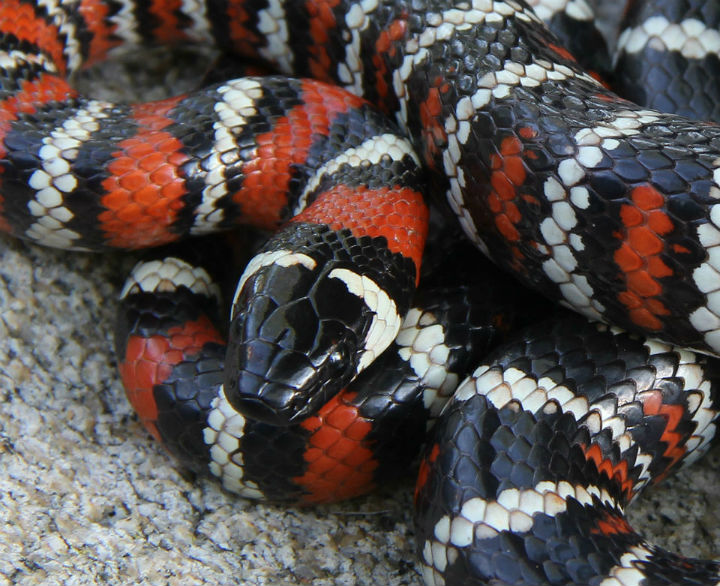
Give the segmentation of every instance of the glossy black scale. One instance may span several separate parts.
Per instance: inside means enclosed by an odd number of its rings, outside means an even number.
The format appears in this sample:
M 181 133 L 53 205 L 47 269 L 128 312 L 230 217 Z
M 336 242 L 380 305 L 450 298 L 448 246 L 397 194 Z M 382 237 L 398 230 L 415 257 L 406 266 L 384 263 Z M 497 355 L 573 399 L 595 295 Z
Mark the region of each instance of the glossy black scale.
M 387 483 L 405 474 L 421 446 L 428 424 L 437 414 L 445 400 L 441 397 L 426 399 L 430 383 L 413 370 L 408 352 L 393 343 L 372 365 L 347 386 L 343 402 L 356 408 L 358 420 L 370 422 L 371 427 L 358 449 L 372 450 L 374 470 L 371 477 L 376 485 Z M 519 319 L 529 320 L 537 303 L 533 295 L 527 298 L 512 280 L 497 272 L 485 259 L 485 268 L 470 275 L 472 285 L 426 288 L 417 295 L 412 306 L 421 311 L 423 327 L 442 327 L 445 338 L 436 342 L 447 346 L 446 376 L 462 378 L 479 359 L 502 339 Z M 216 407 L 222 385 L 226 346 L 222 343 L 208 342 L 174 366 L 164 380 L 154 386 L 152 395 L 157 408 L 157 418 L 154 424 L 163 442 L 184 466 L 198 473 L 207 473 L 212 444 L 206 443 L 205 433 L 211 411 Z M 242 466 L 242 479 L 258 489 L 266 500 L 298 503 L 314 497 L 299 480 L 307 471 L 306 455 L 313 432 L 305 425 L 277 426 L 246 419 L 238 443 L 237 463 Z M 217 325 L 218 301 L 180 286 L 171 291 L 139 292 L 135 289 L 123 298 L 118 318 L 117 345 L 121 357 L 130 335 L 146 339 L 167 336 L 169 331 L 181 330 L 184 324 L 198 322 L 204 315 Z M 222 281 L 232 282 L 233 263 L 223 262 L 235 255 L 244 255 L 236 243 L 231 249 L 211 238 L 188 245 L 167 247 L 150 257 L 161 259 L 171 257 L 195 266 L 202 261 L 210 273 Z M 466 259 L 480 254 L 472 248 L 456 247 L 452 262 L 442 262 L 428 273 L 434 262 L 429 260 L 426 269 L 427 282 L 445 282 L 451 276 L 457 277 L 461 257 Z M 427 257 L 435 257 L 432 248 Z M 445 248 L 438 258 L 448 253 Z
M 345 282 L 330 275 L 334 269 L 348 269 L 356 280 L 365 274 L 393 299 L 409 302 L 414 285 L 412 278 L 415 272 L 413 260 L 389 251 L 384 238 L 354 237 L 349 230 L 333 231 L 327 225 L 293 223 L 278 233 L 260 253 L 284 250 L 312 258 L 317 264 L 312 270 L 298 262 L 288 267 L 269 265 L 260 269 L 247 280 L 236 302 L 230 336 L 240 342 L 229 350 L 225 387 L 230 403 L 248 416 L 274 424 L 293 423 L 317 409 L 354 377 L 367 332 L 358 325 L 357 320 L 369 323 L 368 315 L 370 311 L 362 298 L 350 292 Z M 270 288 L 276 279 L 282 279 L 288 289 L 278 289 L 277 294 L 285 294 L 287 298 L 268 298 L 263 291 Z M 298 393 L 291 382 L 298 372 L 308 372 L 303 384 L 312 392 Z M 327 355 L 327 349 L 339 340 L 343 341 L 336 354 Z M 396 307 L 401 316 L 409 309 L 407 305 Z
M 608 101 L 611 97 L 586 79 L 551 46 L 553 40 L 533 21 L 513 17 L 512 10 L 525 11 L 524 3 L 499 2 L 494 6 L 504 15 L 488 14 L 484 25 L 453 31 L 451 40 L 432 43 L 411 72 L 405 87 L 411 95 L 406 105 L 408 125 L 427 162 L 437 170 L 435 182 L 442 192 L 449 185 L 443 173 L 445 144 L 440 132 L 428 143 L 422 109 L 434 89 L 443 88 L 440 120 L 430 121 L 447 129 L 460 99 L 473 96 L 480 79 L 487 73 L 504 71 L 505 63 L 528 64 L 535 57 L 551 63 L 562 62 L 576 76 L 532 91 L 519 88 L 495 97 L 473 116 L 472 137 L 460 146 L 461 169 L 465 172 L 469 189 L 462 196 L 473 220 L 500 263 L 515 267 L 525 280 L 557 299 L 558 287 L 542 272 L 543 252 L 537 224 L 552 211 L 542 192 L 543 181 L 557 172 L 552 160 L 567 162 L 578 154 L 576 134 L 600 121 L 610 120 L 629 105 Z M 704 214 L 693 215 L 695 208 L 713 198 L 710 191 L 718 148 L 715 129 L 700 130 L 674 119 L 642 128 L 643 135 L 603 154 L 603 160 L 587 173 L 589 211 L 578 219 L 586 253 L 577 257 L 595 295 L 609 310 L 604 317 L 619 323 L 627 322 L 617 297 L 617 276 L 602 272 L 611 266 L 621 207 L 629 203 L 628 189 L 639 183 L 667 181 L 671 188 L 670 197 L 678 196 L 677 218 L 691 217 L 700 225 L 709 221 Z M 485 448 L 478 456 L 480 463 L 468 460 L 459 471 L 460 481 L 481 475 L 479 487 L 471 490 L 488 494 L 509 486 L 532 486 L 537 474 L 608 485 L 607 491 L 621 492 L 600 475 L 575 441 L 589 442 L 588 432 L 577 419 L 550 407 L 538 415 L 521 412 L 514 406 L 495 409 L 487 405 L 474 405 L 481 427 L 473 430 L 474 421 L 454 436 L 464 451 L 462 458 L 477 448 L 469 441 L 474 433 Z M 616 534 L 606 543 L 602 538 L 572 539 L 599 517 L 615 515 L 598 504 L 588 510 L 571 501 L 551 522 L 540 514 L 530 536 L 504 534 L 468 554 L 465 569 L 493 572 L 502 581 L 515 583 L 539 581 L 587 583 L 593 571 L 601 572 L 611 559 L 617 565 L 623 557 L 613 546 L 628 548 L 635 538 Z M 493 215 L 486 205 L 488 177 L 506 139 L 523 137 L 525 151 L 540 153 L 536 169 L 541 174 L 523 182 L 518 227 L 524 229 L 519 245 L 509 247 L 493 224 Z M 465 3 L 422 1 L 411 3 L 390 1 L 375 7 L 368 26 L 358 33 L 359 46 L 370 51 L 387 25 L 407 18 L 407 37 L 418 35 L 437 25 L 438 17 L 451 8 L 468 9 Z M 690 250 L 684 258 L 668 252 L 662 259 L 673 267 L 673 278 L 663 282 L 675 313 L 686 317 L 709 300 L 687 285 L 704 256 L 701 245 L 690 246 L 696 225 L 679 224 L 665 242 Z M 594 365 L 583 358 L 584 348 L 558 341 L 549 353 L 563 362 L 569 385 L 582 395 L 597 398 L 602 391 Z M 291 46 L 295 46 L 299 73 L 311 71 L 307 13 L 303 1 L 288 7 Z M 338 24 L 329 37 L 334 47 L 327 78 L 342 78 L 338 65 L 345 57 L 352 19 L 343 12 L 352 6 L 348 3 L 330 9 Z M 404 57 L 402 37 L 385 57 L 368 59 L 361 77 L 371 88 L 377 83 L 372 74 L 380 72 L 391 88 Z M 214 387 L 215 357 L 204 356 L 207 370 L 182 365 L 168 386 L 184 401 L 186 376 L 196 376 Z M 657 444 L 667 422 L 655 417 L 634 434 L 639 445 L 659 461 L 664 457 Z M 638 446 L 618 454 L 607 431 L 600 432 L 594 439 L 612 464 L 636 461 Z M 701 346 L 705 342 L 686 325 L 669 323 L 662 328 L 666 336 Z M 214 2 L 208 10 L 219 45 L 231 44 L 226 20 Z M 669 583 L 679 576 L 683 562 L 668 554 L 657 563 Z M 301 337 L 311 325 L 299 311 L 289 310 L 284 325 Z M 633 353 L 613 353 L 612 365 L 601 368 L 603 378 L 624 370 Z M 137 28 L 141 37 L 148 37 L 155 23 L 146 6 L 138 9 Z M 663 385 L 669 407 L 683 404 L 676 380 Z M 627 421 L 641 422 L 639 405 L 633 401 L 618 408 Z M 661 359 L 650 367 L 637 367 L 640 378 L 648 378 L 650 369 L 674 369 L 673 358 Z M 517 366 L 529 361 L 531 368 L 548 367 L 549 359 L 540 354 L 528 360 L 518 358 Z M 693 422 L 686 411 L 676 429 L 685 436 L 693 431 Z M 714 569 L 714 564 L 700 563 L 690 579 L 708 581 L 703 569 Z M 449 582 L 460 578 L 456 571 L 461 562 L 453 561 L 445 574 Z M 661 162 L 658 151 L 671 155 L 673 174 Z M 329 286 L 329 298 L 343 299 L 346 291 Z M 380 278 L 386 269 L 373 261 L 367 266 Z M 608 404 L 622 399 L 624 390 L 616 386 Z M 267 325 L 274 338 L 286 332 L 276 324 Z M 544 132 L 535 142 L 527 138 L 528 129 Z M 266 3 L 249 2 L 248 9 L 267 9 Z M 594 349 L 594 358 L 607 359 L 604 348 Z M 332 316 L 347 320 L 342 309 L 332 308 Z M 253 17 L 248 27 L 251 35 L 260 31 Z M 399 104 L 392 94 L 386 103 L 391 111 Z M 571 327 L 571 339 L 582 328 Z M 271 395 L 269 403 L 282 403 Z M 535 196 L 539 204 L 527 203 Z
M 646 45 L 638 53 L 621 50 L 616 61 L 612 85 L 620 95 L 630 100 L 664 112 L 672 112 L 698 120 L 720 121 L 720 108 L 717 101 L 720 90 L 720 57 L 712 43 L 694 38 L 695 32 L 689 34 L 685 46 L 696 44 L 694 49 L 688 48 L 687 52 L 678 50 L 679 40 L 686 34 L 666 29 L 658 38 Z M 681 25 L 692 21 L 707 29 L 710 35 L 717 31 L 720 24 L 720 5 L 706 0 L 655 0 L 651 2 L 631 2 L 620 27 L 621 31 L 662 19 L 668 23 Z
M 477 497 L 491 502 L 505 491 L 534 489 L 543 482 L 558 483 L 605 491 L 613 501 L 593 499 L 589 505 L 569 496 L 561 513 L 534 512 L 530 530 L 499 532 L 496 537 L 475 538 L 469 547 L 452 547 L 444 575 L 446 584 L 532 584 L 597 584 L 634 547 L 642 547 L 649 559 L 639 565 L 650 579 L 661 576 L 669 582 L 694 579 L 684 573 L 685 560 L 646 543 L 622 520 L 622 508 L 634 493 L 633 486 L 645 484 L 646 473 L 656 477 L 670 465 L 665 435 L 670 420 L 664 415 L 648 416 L 642 407 L 645 390 L 662 392 L 664 406 L 676 405 L 683 415 L 671 428 L 681 446 L 697 429 L 689 404 L 696 404 L 691 395 L 701 396 L 705 392 L 682 388 L 682 380 L 675 377 L 681 356 L 671 348 L 657 347 L 651 352 L 638 338 L 572 318 L 532 326 L 518 339 L 492 353 L 487 362 L 491 369 L 522 371 L 534 379 L 549 379 L 570 389 L 574 396 L 585 397 L 603 411 L 603 418 L 620 417 L 636 443 L 623 451 L 608 427 L 592 434 L 586 422 L 551 399 L 531 413 L 517 399 L 498 407 L 486 395 L 461 393 L 462 399 L 454 399 L 442 415 L 425 456 L 434 462 L 426 482 L 420 485 L 416 503 L 416 529 L 419 535 L 418 553 L 423 561 L 427 543 L 438 539 L 438 523 L 444 516 L 457 517 L 463 504 Z M 608 464 L 628 472 L 609 478 L 586 453 L 590 445 L 597 445 Z M 700 363 L 710 379 L 716 381 L 720 366 L 716 359 L 700 358 Z M 710 583 L 717 564 L 707 563 L 704 570 L 692 569 L 699 583 Z M 712 410 L 719 406 L 717 382 L 712 383 Z

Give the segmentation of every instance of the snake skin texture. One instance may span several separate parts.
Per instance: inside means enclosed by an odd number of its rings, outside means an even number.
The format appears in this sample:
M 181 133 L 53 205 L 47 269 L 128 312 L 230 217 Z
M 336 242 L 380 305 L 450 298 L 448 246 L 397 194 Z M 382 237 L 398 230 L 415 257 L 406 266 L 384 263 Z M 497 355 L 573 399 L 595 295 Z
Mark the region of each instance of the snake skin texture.
M 631 100 L 659 110 L 672 112 L 696 119 L 718 121 L 720 117 L 717 102 L 720 65 L 718 54 L 720 47 L 720 8 L 716 3 L 688 0 L 681 2 L 654 2 L 650 4 L 634 3 L 628 9 L 618 43 L 617 74 L 612 83 L 620 94 Z
M 526 3 L 513 0 L 340 0 L 240 2 L 184 0 L 174 5 L 88 0 L 63 3 L 8 0 L 0 5 L 0 229 L 47 245 L 80 249 L 133 248 L 167 243 L 247 221 L 279 230 L 250 261 L 232 298 L 228 347 L 210 319 L 189 303 L 197 300 L 215 314 L 213 281 L 204 270 L 180 258 L 137 268 L 124 291 L 131 323 L 120 335 L 121 369 L 130 395 L 147 427 L 182 456 L 194 452 L 227 487 L 250 497 L 289 498 L 310 502 L 353 496 L 376 482 L 361 457 L 376 442 L 362 422 L 368 402 L 342 392 L 356 376 L 373 378 L 369 365 L 394 343 L 417 282 L 428 220 L 423 194 L 453 211 L 468 238 L 498 264 L 544 295 L 594 320 L 629 329 L 633 334 L 576 320 L 539 325 L 464 382 L 442 417 L 422 463 L 416 498 L 418 551 L 427 584 L 712 584 L 720 582 L 717 563 L 683 559 L 647 544 L 628 527 L 621 510 L 642 489 L 708 449 L 718 411 L 714 360 L 684 348 L 720 355 L 720 215 L 719 127 L 648 109 L 618 98 L 574 60 Z M 306 79 L 241 78 L 154 103 L 125 106 L 78 96 L 65 78 L 117 48 L 151 41 L 207 43 L 276 64 L 281 70 L 330 82 L 352 93 Z M 315 448 L 308 469 L 281 480 L 275 471 L 253 479 L 240 444 L 291 443 L 295 433 Z M 343 451 L 352 436 L 361 446 L 350 458 L 364 476 L 337 488 L 320 473 L 330 444 Z M 445 397 L 448 391 L 414 370 L 414 388 Z M 655 23 L 624 35 L 629 52 L 660 26 Z M 682 20 L 667 37 L 678 46 L 697 27 Z M 587 16 L 583 2 L 558 3 L 568 16 Z M 178 310 L 168 310 L 170 294 L 179 296 Z M 658 336 L 666 342 L 645 341 L 636 334 Z M 327 422 L 341 443 L 327 440 Z
M 218 23 L 224 5 L 189 5 L 188 15 L 157 25 L 122 11 L 109 15 L 112 36 L 104 19 L 85 20 L 61 8 L 42 18 L 42 35 L 21 40 L 31 44 L 40 40 L 43 51 L 15 57 L 5 71 L 10 99 L 6 107 L 7 124 L 18 130 L 5 136 L 4 227 L 15 234 L 65 246 L 142 245 L 114 233 L 117 212 L 127 201 L 124 188 L 104 200 L 111 207 L 79 215 L 67 207 L 72 193 L 94 187 L 102 194 L 118 180 L 90 170 L 81 147 L 77 163 L 57 156 L 57 146 L 42 144 L 42 136 L 75 111 L 67 105 L 72 92 L 58 74 L 70 73 L 121 40 L 131 42 L 154 36 L 203 40 L 270 59 L 298 74 L 320 77 L 363 95 L 397 117 L 409 132 L 431 174 L 430 192 L 448 201 L 469 236 L 494 259 L 550 298 L 559 298 L 587 316 L 659 336 L 671 342 L 715 353 L 720 347 L 720 319 L 712 301 L 717 291 L 713 250 L 719 230 L 713 220 L 718 128 L 655 112 L 619 100 L 587 74 L 548 35 L 532 11 L 512 2 L 422 3 L 411 10 L 404 2 L 372 2 L 368 5 L 340 4 L 309 10 L 303 3 L 269 4 L 258 19 L 244 15 Z M 132 125 L 130 130 L 112 129 L 118 135 L 150 132 L 141 125 L 146 114 L 77 98 L 81 114 L 94 120 L 76 141 L 102 137 L 104 125 Z M 93 155 L 103 169 L 134 169 L 133 155 L 143 157 L 128 145 L 129 155 L 113 161 L 112 151 Z M 17 113 L 34 110 L 43 103 L 44 132 L 33 126 L 24 131 Z M 93 43 L 47 39 L 60 25 L 65 35 L 86 29 Z M 4 3 L 7 22 L 24 13 L 38 27 L 31 5 Z M 147 116 L 164 129 L 175 104 L 171 99 Z M 158 134 L 164 157 L 178 157 L 164 149 L 191 151 L 175 142 L 171 130 Z M 187 189 L 184 172 L 174 172 L 169 191 Z M 139 201 L 130 206 L 130 219 L 146 217 Z M 77 233 L 96 230 L 107 221 L 98 238 L 77 237 Z M 275 21 L 277 30 L 260 35 L 267 19 Z M 310 31 L 297 40 L 284 23 L 294 21 L 293 31 Z M 179 221 L 173 213 L 168 229 L 174 239 Z M 228 22 L 246 35 L 234 42 Z M 188 103 L 216 100 L 199 94 L 187 99 Z M 80 181 L 72 168 L 84 169 L 89 176 Z M 19 42 L 9 33 L 7 42 L 12 48 Z M 192 213 L 176 199 L 176 208 Z M 164 207 L 153 198 L 150 206 Z M 54 180 L 54 190 L 43 191 Z M 9 21 L 4 29 L 18 28 Z
M 226 350 L 218 281 L 207 269 L 205 258 L 231 258 L 222 244 L 209 243 L 183 250 L 165 251 L 135 267 L 123 290 L 116 337 L 121 375 L 129 398 L 147 429 L 189 469 L 216 476 L 226 489 L 249 498 L 305 504 L 336 501 L 361 494 L 406 474 L 409 464 L 416 459 L 426 431 L 458 385 L 485 353 L 526 317 L 527 310 L 517 308 L 534 302 L 517 293 L 517 286 L 486 263 L 485 274 L 496 282 L 492 289 L 481 282 L 453 287 L 424 288 L 406 315 L 394 343 L 374 363 L 314 415 L 293 426 L 276 426 L 242 415 L 229 404 L 222 386 Z
M 539 324 L 525 331 L 519 340 L 497 351 L 461 385 L 443 415 L 422 467 L 416 495 L 418 546 L 427 584 L 601 584 L 609 586 L 636 584 L 717 584 L 719 563 L 691 561 L 646 543 L 626 522 L 623 512 L 627 504 L 647 486 L 660 481 L 677 464 L 693 461 L 707 450 L 716 432 L 718 361 L 667 345 L 642 339 L 599 325 L 572 319 Z

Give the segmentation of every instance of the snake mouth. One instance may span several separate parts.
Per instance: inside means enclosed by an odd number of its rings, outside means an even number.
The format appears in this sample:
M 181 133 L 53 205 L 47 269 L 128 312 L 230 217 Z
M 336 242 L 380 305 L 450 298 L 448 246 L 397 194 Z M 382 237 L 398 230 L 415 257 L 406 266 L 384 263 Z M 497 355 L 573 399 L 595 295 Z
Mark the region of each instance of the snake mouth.
M 276 426 L 289 426 L 299 423 L 305 418 L 313 415 L 329 400 L 339 392 L 354 377 L 356 360 L 348 359 L 355 354 L 339 345 L 333 345 L 333 349 L 321 364 L 314 366 L 306 356 L 298 357 L 296 353 L 281 352 L 269 374 L 262 375 L 252 372 L 246 367 L 236 371 L 227 377 L 226 388 L 232 389 L 232 393 L 227 393 L 230 404 L 245 416 L 254 420 Z M 255 357 L 258 344 L 250 342 L 247 347 L 251 356 Z
M 237 326 L 236 342 L 228 346 L 226 365 L 226 388 L 229 402 L 245 416 L 276 426 L 292 425 L 313 414 L 326 402 L 354 378 L 357 370 L 357 341 L 354 333 L 338 320 L 319 317 L 313 312 L 307 299 L 299 300 L 280 309 L 275 308 L 267 299 L 253 301 L 252 314 L 242 315 Z M 258 311 L 257 305 L 265 305 L 265 311 Z

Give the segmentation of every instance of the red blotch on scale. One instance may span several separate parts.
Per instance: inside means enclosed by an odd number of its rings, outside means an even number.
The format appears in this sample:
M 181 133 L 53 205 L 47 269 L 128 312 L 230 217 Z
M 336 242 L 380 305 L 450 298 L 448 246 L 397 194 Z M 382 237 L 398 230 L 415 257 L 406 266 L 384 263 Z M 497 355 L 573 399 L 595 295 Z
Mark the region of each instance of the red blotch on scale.
M 49 57 L 61 74 L 66 74 L 66 65 L 60 33 L 56 26 L 48 23 L 46 19 L 36 15 L 32 5 L 18 0 L 3 0 L 0 4 L 0 34 L 6 33 L 13 35 L 20 43 L 32 45 Z M 36 112 L 38 107 L 52 101 L 63 101 L 75 96 L 77 94 L 62 77 L 46 73 L 40 73 L 34 80 L 19 80 L 20 91 L 10 97 L 0 101 L 0 156 L 4 157 L 7 153 L 4 143 L 5 136 L 9 130 L 11 121 L 17 120 L 19 114 L 28 114 Z
M 440 449 L 439 444 L 434 444 L 427 457 L 422 459 L 420 466 L 414 494 L 414 499 L 416 503 L 417 501 L 419 493 L 423 490 L 428 481 L 431 466 L 437 459 Z
M 416 280 L 419 279 L 419 272 L 428 226 L 428 212 L 422 194 L 409 188 L 398 187 L 394 188 L 385 187 L 374 189 L 361 186 L 353 187 L 340 185 L 333 187 L 331 191 L 319 195 L 312 205 L 292 219 L 291 222 L 307 222 L 328 225 L 332 230 L 350 229 L 353 235 L 359 238 L 365 236 L 386 238 L 389 251 L 401 254 L 413 260 L 416 268 Z
M 0 101 L 0 156 L 4 157 L 8 154 L 4 144 L 5 137 L 10 129 L 10 123 L 18 118 L 18 114 L 30 114 L 36 112 L 38 107 L 53 101 L 64 101 L 77 96 L 75 92 L 64 79 L 53 75 L 43 74 L 31 81 L 22 81 L 20 85 L 20 91 L 11 97 Z
M 61 34 L 57 27 L 44 18 L 35 14 L 35 10 L 31 4 L 14 0 L 1 0 L 0 5 L 0 34 L 5 33 L 12 34 L 19 42 L 34 45 L 41 52 L 49 56 L 61 75 L 65 75 L 67 71 L 67 65 L 65 56 L 63 52 L 64 43 L 61 39 Z
M 105 58 L 109 50 L 123 43 L 115 33 L 117 25 L 108 19 L 109 15 L 109 7 L 107 3 L 99 0 L 81 0 L 78 9 L 83 18 L 86 27 L 92 33 L 89 43 L 88 57 L 84 64 L 87 65 L 97 62 Z
M 13 121 L 18 119 L 18 115 L 34 113 L 38 107 L 46 103 L 56 101 L 61 102 L 75 96 L 75 92 L 64 79 L 53 75 L 42 74 L 32 81 L 21 81 L 20 86 L 20 91 L 11 97 L 0 101 L 0 158 L 7 157 L 7 149 L 4 142 Z M 0 230 L 9 233 L 14 233 L 13 227 L 4 215 L 5 209 L 5 197 L 0 194 Z M 4 172 L 4 167 L 0 165 L 0 187 L 2 183 L 2 176 Z
M 203 316 L 196 320 L 169 329 L 167 333 L 146 337 L 131 335 L 127 341 L 124 358 L 119 362 L 118 369 L 129 401 L 137 413 L 140 420 L 156 439 L 161 440 L 156 424 L 158 413 L 153 392 L 154 386 L 163 383 L 172 372 L 173 367 L 199 352 L 206 343 L 213 342 L 221 344 L 225 341 L 207 317 Z
M 333 9 L 338 6 L 340 0 L 314 0 L 304 3 L 309 19 L 309 34 L 312 41 L 307 49 L 310 58 L 308 60 L 310 74 L 313 78 L 326 81 L 331 81 L 330 73 L 335 62 L 328 51 L 331 44 L 330 34 L 337 29 L 337 23 Z
M 568 60 L 575 62 L 576 60 L 575 58 L 568 50 L 561 46 L 552 43 L 548 43 L 548 47 L 555 53 L 562 58 Z
M 594 463 L 596 468 L 600 474 L 604 474 L 609 480 L 613 480 L 621 490 L 628 502 L 633 495 L 634 486 L 633 481 L 629 476 L 627 460 L 622 460 L 614 464 L 611 460 L 604 457 L 600 446 L 596 444 L 592 444 L 591 446 L 581 445 L 581 447 L 587 460 Z
M 253 31 L 256 15 L 252 12 L 252 8 L 246 0 L 228 0 L 227 5 L 226 13 L 230 38 L 235 52 L 245 56 L 257 56 L 257 51 L 256 47 L 263 46 L 260 37 Z
M 509 243 L 519 243 L 521 238 L 516 226 L 523 218 L 515 200 L 524 196 L 519 193 L 519 189 L 525 182 L 527 174 L 523 159 L 523 144 L 517 137 L 511 136 L 502 140 L 499 153 L 491 155 L 490 160 L 491 171 L 490 180 L 492 190 L 488 197 L 488 206 L 495 215 L 495 224 L 497 229 Z M 513 245 L 513 253 L 518 259 L 523 256 L 518 247 Z M 527 129 L 520 132 L 526 134 L 531 136 L 532 129 Z
M 387 112 L 390 111 L 391 105 L 390 99 L 393 94 L 388 83 L 390 75 L 388 63 L 397 56 L 397 43 L 405 39 L 408 27 L 407 21 L 404 18 L 395 20 L 386 28 L 381 32 L 375 44 L 375 50 L 371 58 L 372 63 L 375 69 L 375 88 L 381 101 L 379 105 L 382 110 Z
M 101 204 L 107 209 L 98 215 L 100 227 L 104 231 L 107 246 L 123 248 L 143 248 L 171 242 L 179 238 L 171 229 L 185 203 L 182 198 L 186 193 L 185 183 L 180 168 L 189 158 L 181 141 L 163 129 L 175 122 L 166 116 L 184 96 L 179 96 L 164 100 L 136 105 L 132 117 L 139 127 L 135 135 L 120 141 L 107 168 L 109 175 L 102 183 L 106 193 L 101 199 Z
M 599 72 L 592 70 L 585 71 L 594 79 L 598 82 L 605 88 L 612 91 L 611 85 Z
M 535 137 L 538 133 L 537 129 L 527 126 L 522 126 L 517 131 L 520 136 L 525 139 L 530 139 Z
M 591 530 L 591 534 L 599 534 L 610 537 L 614 535 L 622 534 L 626 535 L 634 533 L 634 531 L 625 518 L 608 511 L 603 519 L 598 520 L 595 527 Z
M 663 326 L 661 317 L 670 313 L 662 301 L 658 298 L 664 291 L 659 279 L 673 275 L 672 270 L 664 261 L 661 256 L 665 249 L 663 235 L 670 233 L 675 227 L 664 209 L 664 197 L 650 185 L 642 185 L 633 189 L 630 195 L 633 204 L 624 204 L 620 210 L 620 216 L 624 229 L 614 235 L 623 242 L 614 254 L 615 263 L 620 267 L 627 289 L 619 293 L 617 299 L 627 307 L 630 319 L 636 324 L 653 331 L 661 330 Z
M 155 39 L 160 43 L 167 43 L 176 42 L 188 38 L 183 29 L 186 23 L 181 22 L 179 16 L 183 7 L 181 0 L 150 0 L 148 10 L 155 18 L 155 26 L 152 33 Z
M 418 110 L 422 127 L 421 134 L 421 143 L 423 147 L 423 160 L 430 168 L 436 168 L 436 158 L 438 154 L 447 144 L 447 137 L 443 113 L 443 100 L 442 95 L 448 92 L 450 87 L 444 77 L 437 77 L 427 91 L 427 95 L 423 101 L 419 103 Z
M 687 452 L 684 442 L 686 438 L 677 430 L 686 411 L 684 405 L 664 404 L 661 390 L 652 390 L 639 394 L 643 407 L 643 413 L 647 416 L 660 416 L 667 422 L 660 441 L 667 446 L 662 456 L 670 461 L 663 472 L 653 479 L 654 484 L 660 482 L 680 462 Z
M 365 439 L 372 428 L 372 422 L 359 415 L 358 408 L 351 403 L 356 394 L 348 391 L 343 391 L 323 406 L 317 415 L 308 418 L 299 425 L 311 433 L 304 456 L 307 467 L 305 472 L 302 476 L 294 478 L 294 482 L 305 489 L 307 493 L 303 498 L 303 502 L 309 504 L 335 501 L 350 498 L 367 492 L 374 487 L 373 474 L 378 465 L 370 448 Z
M 346 93 L 339 89 L 310 80 L 303 80 L 302 104 L 295 106 L 284 116 L 275 121 L 271 131 L 258 135 L 255 139 L 256 146 L 253 158 L 247 161 L 242 167 L 243 181 L 241 189 L 232 196 L 233 200 L 243 211 L 244 220 L 264 229 L 277 229 L 282 221 L 281 215 L 287 205 L 287 197 L 295 168 L 306 162 L 310 149 L 319 136 L 328 136 L 334 117 L 366 103 L 361 98 Z

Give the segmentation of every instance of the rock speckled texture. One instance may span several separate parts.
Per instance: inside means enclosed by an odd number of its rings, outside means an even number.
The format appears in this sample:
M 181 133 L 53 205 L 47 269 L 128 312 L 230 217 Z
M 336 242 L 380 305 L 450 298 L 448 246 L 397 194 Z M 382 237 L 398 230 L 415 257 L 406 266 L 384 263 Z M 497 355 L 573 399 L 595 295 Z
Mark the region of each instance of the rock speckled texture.
M 0 488 L 0 585 L 65 584 L 69 585 L 141 583 L 159 585 L 235 584 L 240 585 L 421 585 L 413 557 L 411 518 L 412 481 L 385 489 L 382 495 L 317 509 L 287 509 L 245 502 L 225 493 L 210 480 L 184 477 L 160 446 L 151 441 L 130 410 L 117 377 L 112 349 L 112 322 L 120 283 L 136 257 L 77 254 L 46 250 L 0 236 Z M 720 553 L 720 456 L 716 450 L 710 457 L 643 498 L 632 510 L 632 523 L 647 531 L 649 537 L 688 555 L 706 557 Z M 119 86 L 134 86 L 113 67 L 102 72 Z

